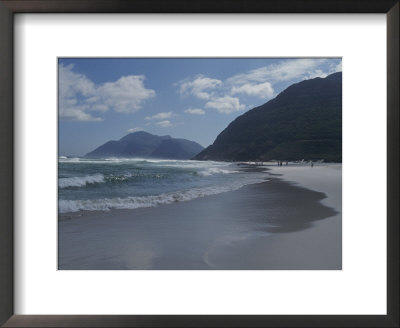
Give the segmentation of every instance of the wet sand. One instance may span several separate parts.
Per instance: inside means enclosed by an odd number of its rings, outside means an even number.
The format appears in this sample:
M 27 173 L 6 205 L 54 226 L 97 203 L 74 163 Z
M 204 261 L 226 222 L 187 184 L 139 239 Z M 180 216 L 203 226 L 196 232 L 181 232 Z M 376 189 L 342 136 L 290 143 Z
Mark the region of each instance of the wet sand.
M 330 168 L 316 168 L 300 171 L 290 167 L 273 168 L 266 173 L 266 182 L 246 186 L 238 190 L 188 201 L 155 207 L 130 210 L 114 210 L 106 212 L 87 212 L 65 214 L 59 217 L 59 269 L 86 270 L 90 269 L 117 270 L 131 269 L 192 270 L 222 269 L 243 270 L 266 269 L 274 270 L 285 269 L 305 270 L 310 269 L 341 269 L 341 168 L 335 171 Z

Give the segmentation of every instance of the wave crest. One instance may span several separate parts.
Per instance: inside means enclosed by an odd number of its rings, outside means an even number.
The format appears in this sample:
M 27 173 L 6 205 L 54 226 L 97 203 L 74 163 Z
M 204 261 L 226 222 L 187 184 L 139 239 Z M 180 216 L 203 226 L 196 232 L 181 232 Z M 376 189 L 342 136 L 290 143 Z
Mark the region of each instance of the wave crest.
M 238 171 L 222 169 L 220 168 L 213 167 L 196 173 L 200 176 L 210 176 L 216 174 L 226 174 L 239 173 Z
M 254 179 L 253 181 L 239 182 L 234 184 L 222 186 L 216 186 L 201 188 L 196 188 L 177 192 L 160 194 L 161 195 L 118 198 L 109 198 L 85 200 L 59 200 L 59 213 L 75 212 L 83 210 L 90 211 L 107 211 L 113 209 L 134 209 L 146 207 L 154 207 L 160 205 L 192 200 L 198 198 L 236 190 L 248 184 L 265 182 L 265 179 Z
M 83 187 L 87 185 L 88 184 L 100 183 L 104 183 L 105 182 L 104 175 L 102 174 L 96 174 L 94 175 L 90 175 L 79 177 L 59 178 L 58 182 L 59 188 L 64 189 L 62 188 L 75 187 Z

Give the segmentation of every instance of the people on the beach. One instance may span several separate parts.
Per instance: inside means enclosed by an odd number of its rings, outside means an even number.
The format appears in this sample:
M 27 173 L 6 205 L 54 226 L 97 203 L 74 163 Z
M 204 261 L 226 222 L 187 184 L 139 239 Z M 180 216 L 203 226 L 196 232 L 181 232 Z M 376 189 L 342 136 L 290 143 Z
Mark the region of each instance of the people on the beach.
M 283 161 L 279 161 L 277 162 L 278 166 L 283 166 Z M 286 161 L 285 165 L 287 166 L 288 165 L 288 161 Z
M 311 166 L 313 169 L 314 164 L 311 160 Z

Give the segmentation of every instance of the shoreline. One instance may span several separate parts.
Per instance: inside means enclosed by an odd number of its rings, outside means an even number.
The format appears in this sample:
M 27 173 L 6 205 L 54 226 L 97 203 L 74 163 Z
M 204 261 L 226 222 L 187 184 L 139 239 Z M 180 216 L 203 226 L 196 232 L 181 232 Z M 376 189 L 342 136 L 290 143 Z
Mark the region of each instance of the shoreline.
M 341 182 L 339 190 L 326 190 L 322 183 L 323 190 L 306 182 L 296 185 L 293 167 L 277 167 L 261 166 L 257 170 L 267 170 L 266 177 L 269 181 L 248 185 L 236 190 L 198 198 L 188 201 L 173 203 L 155 207 L 111 210 L 107 212 L 76 212 L 61 215 L 59 222 L 59 269 L 156 269 L 160 270 L 253 269 L 267 269 L 271 270 L 288 269 L 341 269 L 341 210 L 333 192 L 341 194 Z M 330 179 L 338 180 L 338 171 Z M 323 177 L 327 172 L 320 172 Z M 62 218 L 69 215 L 71 219 Z M 279 176 L 273 174 L 284 174 Z
M 247 265 L 253 265 L 262 258 L 268 258 L 270 264 L 268 269 L 279 270 L 342 270 L 342 264 L 342 185 L 341 164 L 330 164 L 311 167 L 303 165 L 281 166 L 267 166 L 271 175 L 292 186 L 304 188 L 321 193 L 326 196 L 319 200 L 321 204 L 335 210 L 336 214 L 320 220 L 313 221 L 312 226 L 307 229 L 299 231 L 274 234 L 264 238 L 260 237 L 238 247 L 234 251 L 242 255 L 249 253 L 251 249 L 262 250 L 255 252 Z M 217 261 L 225 255 L 221 253 Z M 230 267 L 227 264 L 224 268 Z
M 196 197 L 189 199 L 181 200 L 177 200 L 173 202 L 168 203 L 168 202 L 155 205 L 136 207 L 138 208 L 111 208 L 107 210 L 81 210 L 70 212 L 64 212 L 58 213 L 58 220 L 61 221 L 79 218 L 79 217 L 92 216 L 92 214 L 101 215 L 101 213 L 120 212 L 137 210 L 143 208 L 155 208 L 176 203 L 186 202 L 190 202 L 195 200 L 199 198 L 206 198 L 212 196 L 218 195 L 222 193 L 231 192 L 237 191 L 246 186 L 260 183 L 264 183 L 264 181 L 258 181 L 260 182 L 249 183 L 242 186 L 236 189 L 222 191 L 218 193 L 214 193 L 206 194 Z M 251 165 L 245 166 L 237 167 L 238 170 L 245 172 L 268 173 L 265 171 L 265 167 L 259 166 L 255 166 Z M 266 174 L 262 180 L 268 180 L 269 176 Z

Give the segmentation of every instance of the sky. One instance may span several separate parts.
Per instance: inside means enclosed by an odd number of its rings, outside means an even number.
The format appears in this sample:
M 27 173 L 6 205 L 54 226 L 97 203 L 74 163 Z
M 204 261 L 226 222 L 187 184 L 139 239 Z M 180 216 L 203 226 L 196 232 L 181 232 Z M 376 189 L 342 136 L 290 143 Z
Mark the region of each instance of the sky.
M 82 156 L 110 140 L 118 140 L 129 133 L 142 130 L 157 135 L 169 135 L 175 138 L 183 138 L 197 142 L 205 147 L 213 143 L 216 137 L 237 117 L 249 110 L 274 98 L 282 91 L 294 83 L 307 79 L 326 76 L 341 70 L 341 58 L 159 58 L 59 58 L 58 69 L 59 156 Z

